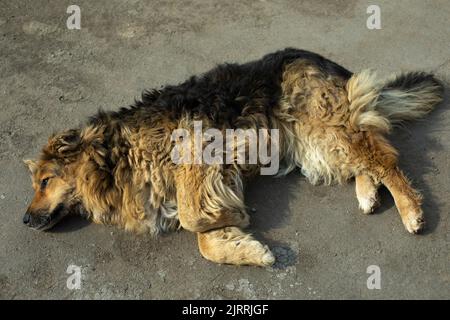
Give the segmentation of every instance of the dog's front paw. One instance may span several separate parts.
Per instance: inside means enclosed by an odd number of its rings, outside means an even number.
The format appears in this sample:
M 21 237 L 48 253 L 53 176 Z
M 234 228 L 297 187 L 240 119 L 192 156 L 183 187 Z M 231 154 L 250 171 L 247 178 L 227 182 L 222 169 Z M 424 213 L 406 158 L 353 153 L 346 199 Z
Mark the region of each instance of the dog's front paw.
M 261 259 L 261 265 L 264 266 L 270 266 L 274 264 L 275 262 L 275 257 L 271 251 L 270 250 L 268 246 L 265 246 L 266 251 L 263 255 Z
M 251 265 L 261 266 L 264 267 L 273 265 L 275 262 L 275 257 L 267 245 L 263 245 L 263 244 L 256 240 L 246 240 L 242 241 L 238 241 L 235 243 L 236 247 L 236 252 L 234 255 L 240 260 L 238 264 Z

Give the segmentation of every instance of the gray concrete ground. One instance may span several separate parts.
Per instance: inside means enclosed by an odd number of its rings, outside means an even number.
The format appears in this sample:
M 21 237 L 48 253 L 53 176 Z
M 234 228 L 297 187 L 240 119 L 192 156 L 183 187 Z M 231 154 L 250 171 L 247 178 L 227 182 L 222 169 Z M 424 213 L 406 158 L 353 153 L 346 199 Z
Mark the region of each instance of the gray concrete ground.
M 292 46 L 316 51 L 354 71 L 372 67 L 383 73 L 416 69 L 434 71 L 445 83 L 450 81 L 450 6 L 447 0 L 425 1 L 312 0 L 170 1 L 85 1 L 1 1 L 0 10 L 0 123 L 0 298 L 63 298 L 149 298 L 153 299 L 204 298 L 264 298 L 312 299 L 335 298 L 392 299 L 449 298 L 449 195 L 450 117 L 448 87 L 445 102 L 427 119 L 395 132 L 393 140 L 401 152 L 401 165 L 425 195 L 424 209 L 429 224 L 425 235 L 412 236 L 405 231 L 389 194 L 382 190 L 382 207 L 373 216 L 365 216 L 358 211 L 353 182 L 345 186 L 313 187 L 297 172 L 283 179 L 260 177 L 248 187 L 247 204 L 258 209 L 252 216 L 254 233 L 273 247 L 280 261 L 272 268 L 238 267 L 213 264 L 200 257 L 194 235 L 184 231 L 154 240 L 144 236 L 135 236 L 113 228 L 90 224 L 74 217 L 47 233 L 35 233 L 23 226 L 21 220 L 32 194 L 28 173 L 21 160 L 35 156 L 52 132 L 78 125 L 99 108 L 114 109 L 131 103 L 143 89 L 181 81 L 192 74 L 204 72 L 218 63 L 228 61 L 244 62 L 281 48 Z M 66 30 L 66 7 L 73 3 L 81 6 L 81 30 Z M 66 289 L 67 268 L 71 264 L 81 266 L 83 271 L 81 290 Z M 382 30 L 367 30 L 367 5 L 375 3 L 381 6 Z M 381 290 L 367 290 L 368 265 L 378 265 L 381 269 Z

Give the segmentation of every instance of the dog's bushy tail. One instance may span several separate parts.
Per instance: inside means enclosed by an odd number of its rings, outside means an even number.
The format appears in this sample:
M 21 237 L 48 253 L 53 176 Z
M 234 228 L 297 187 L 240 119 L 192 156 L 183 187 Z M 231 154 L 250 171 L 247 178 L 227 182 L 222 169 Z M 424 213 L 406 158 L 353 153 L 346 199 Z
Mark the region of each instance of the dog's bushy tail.
M 439 81 L 431 74 L 420 72 L 411 72 L 400 74 L 383 81 L 378 79 L 376 73 L 370 70 L 365 70 L 352 76 L 347 83 L 346 87 L 350 104 L 350 122 L 353 127 L 363 131 L 373 129 L 386 132 L 390 131 L 393 125 L 401 123 L 404 121 L 413 120 L 421 118 L 432 110 L 443 98 L 443 87 Z

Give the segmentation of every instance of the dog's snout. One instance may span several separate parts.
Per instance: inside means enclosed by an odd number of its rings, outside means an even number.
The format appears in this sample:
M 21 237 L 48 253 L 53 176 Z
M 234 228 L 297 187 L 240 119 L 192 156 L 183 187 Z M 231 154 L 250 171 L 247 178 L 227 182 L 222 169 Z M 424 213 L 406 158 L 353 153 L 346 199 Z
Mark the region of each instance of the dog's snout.
M 31 215 L 29 213 L 25 213 L 24 217 L 23 218 L 23 223 L 27 225 L 27 223 L 28 225 L 31 219 Z

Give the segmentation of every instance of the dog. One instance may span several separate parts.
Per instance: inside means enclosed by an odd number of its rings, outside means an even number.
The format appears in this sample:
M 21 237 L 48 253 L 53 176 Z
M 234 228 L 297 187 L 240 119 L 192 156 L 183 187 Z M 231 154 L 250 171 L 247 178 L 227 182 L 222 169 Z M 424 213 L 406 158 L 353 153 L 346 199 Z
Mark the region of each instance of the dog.
M 183 83 L 143 92 L 141 100 L 116 112 L 99 112 L 81 128 L 68 130 L 51 136 L 37 161 L 24 160 L 30 171 L 35 195 L 23 218 L 25 225 L 37 230 L 47 230 L 70 214 L 81 214 L 96 223 L 119 226 L 130 231 L 154 235 L 182 228 L 197 234 L 199 250 L 206 259 L 219 263 L 264 266 L 273 265 L 275 259 L 269 248 L 244 230 L 250 223 L 244 202 L 244 182 L 265 165 L 259 161 L 255 163 L 175 163 L 172 158 L 173 147 L 181 141 L 172 139 L 172 133 L 179 128 L 191 131 L 194 121 L 201 121 L 204 130 L 211 128 L 224 132 L 228 129 L 277 129 L 279 136 L 277 151 L 283 166 L 277 174 L 284 175 L 298 167 L 311 183 L 336 184 L 355 178 L 357 199 L 361 210 L 368 215 L 378 206 L 377 188 L 383 183 L 392 195 L 406 230 L 413 234 L 421 232 L 425 223 L 421 207 L 422 197 L 398 167 L 398 153 L 386 138 L 396 124 L 426 116 L 443 98 L 443 86 L 433 75 L 422 72 L 409 72 L 381 79 L 370 69 L 355 74 L 316 53 L 290 48 L 266 55 L 259 60 L 243 64 L 223 64 L 200 76 L 194 76 Z M 259 144 L 270 144 L 270 135 Z

